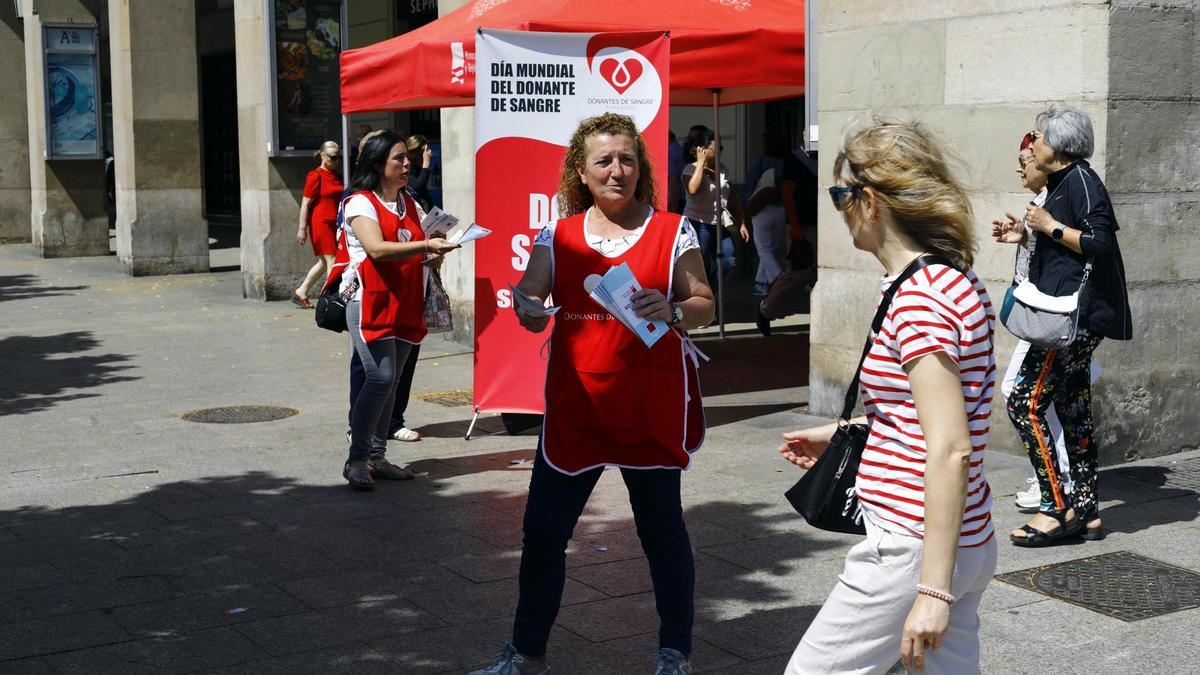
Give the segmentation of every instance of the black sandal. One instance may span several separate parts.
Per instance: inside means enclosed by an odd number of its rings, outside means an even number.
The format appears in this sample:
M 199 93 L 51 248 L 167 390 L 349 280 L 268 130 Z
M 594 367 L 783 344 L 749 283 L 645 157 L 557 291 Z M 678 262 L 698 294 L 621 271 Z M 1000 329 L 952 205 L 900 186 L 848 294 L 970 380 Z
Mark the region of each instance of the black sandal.
M 1010 539 L 1014 545 L 1021 547 L 1046 547 L 1079 534 L 1081 529 L 1081 520 L 1077 517 L 1067 521 L 1066 516 L 1066 510 L 1060 510 L 1040 511 L 1041 514 L 1049 516 L 1058 521 L 1060 525 L 1050 532 L 1044 532 L 1026 524 L 1019 529 L 1027 534 L 1022 537 L 1010 534 Z
M 1077 517 L 1081 524 L 1080 535 L 1084 540 L 1091 541 L 1100 541 L 1106 539 L 1106 534 L 1102 527 L 1094 528 L 1088 528 L 1087 524 L 1091 521 L 1099 517 L 1098 509 L 1094 504 L 1091 510 Z

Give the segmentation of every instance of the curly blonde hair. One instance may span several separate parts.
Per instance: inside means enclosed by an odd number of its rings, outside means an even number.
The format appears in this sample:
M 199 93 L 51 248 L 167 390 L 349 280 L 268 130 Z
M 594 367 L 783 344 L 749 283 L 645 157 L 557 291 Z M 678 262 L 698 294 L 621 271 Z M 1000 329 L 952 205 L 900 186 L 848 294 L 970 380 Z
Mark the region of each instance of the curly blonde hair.
M 631 117 L 612 113 L 605 113 L 582 120 L 570 140 L 565 154 L 558 192 L 558 205 L 561 216 L 565 218 L 582 212 L 593 206 L 594 198 L 587 186 L 580 180 L 578 171 L 586 161 L 586 140 L 591 137 L 605 134 L 626 136 L 633 141 L 638 161 L 639 173 L 634 198 L 651 206 L 657 206 L 657 197 L 654 184 L 653 168 L 648 155 L 645 140 Z
M 933 136 L 921 124 L 890 122 L 876 119 L 874 123 L 848 131 L 834 163 L 834 178 L 853 188 L 871 187 L 902 229 L 928 251 L 939 254 L 968 266 L 972 264 L 976 246 L 972 210 L 967 191 L 955 177 L 946 156 Z M 851 198 L 843 210 L 856 213 L 864 207 L 861 199 Z

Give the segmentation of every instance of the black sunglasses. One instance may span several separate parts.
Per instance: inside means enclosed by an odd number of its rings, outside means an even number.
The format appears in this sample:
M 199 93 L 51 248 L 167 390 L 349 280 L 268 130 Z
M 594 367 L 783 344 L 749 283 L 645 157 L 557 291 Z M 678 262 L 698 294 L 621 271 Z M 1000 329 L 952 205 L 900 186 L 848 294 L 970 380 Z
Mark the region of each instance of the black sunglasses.
M 841 211 L 852 196 L 858 195 L 859 188 L 847 186 L 845 187 L 839 186 L 835 186 L 828 189 L 831 198 L 834 205 L 837 210 Z

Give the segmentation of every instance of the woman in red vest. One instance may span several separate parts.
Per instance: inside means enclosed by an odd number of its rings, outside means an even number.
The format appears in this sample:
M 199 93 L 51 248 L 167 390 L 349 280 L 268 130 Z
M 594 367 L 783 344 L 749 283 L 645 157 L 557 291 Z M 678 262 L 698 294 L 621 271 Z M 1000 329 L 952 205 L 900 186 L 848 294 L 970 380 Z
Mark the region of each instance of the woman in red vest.
M 644 141 L 631 118 L 611 113 L 583 120 L 571 139 L 564 163 L 558 197 L 563 218 L 540 232 L 519 289 L 538 303 L 550 297 L 560 306 L 551 338 L 546 387 L 546 414 L 524 517 L 524 542 L 519 579 L 520 591 L 512 639 L 494 665 L 478 673 L 543 673 L 548 635 L 558 612 L 565 579 L 565 550 L 576 522 L 605 466 L 619 467 L 628 490 L 637 531 L 648 560 L 661 622 L 658 674 L 687 673 L 693 618 L 694 562 L 681 507 L 680 478 L 703 439 L 704 423 L 694 350 L 684 331 L 707 324 L 713 319 L 714 303 L 693 227 L 681 216 L 657 210 L 654 183 Z M 588 295 L 591 284 L 609 269 L 627 263 L 644 289 L 631 296 L 636 314 L 674 327 L 650 348 Z M 545 330 L 549 317 L 531 316 L 518 309 L 519 322 L 529 331 Z
M 338 206 L 344 190 L 342 178 L 338 174 L 341 157 L 340 148 L 336 142 L 325 141 L 315 155 L 321 164 L 307 174 L 300 210 L 297 240 L 301 246 L 307 239 L 311 241 L 313 252 L 318 258 L 299 287 L 293 292 L 292 303 L 305 310 L 314 307 L 308 298 L 309 290 L 333 267 L 336 250 L 336 235 Z
M 427 332 L 423 319 L 425 268 L 421 263 L 426 254 L 440 255 L 459 247 L 442 238 L 426 239 L 421 224 L 421 213 L 415 201 L 403 191 L 409 178 L 410 163 L 403 138 L 390 130 L 369 138 L 359 155 L 351 181 L 351 193 L 344 205 L 345 238 L 349 262 L 341 278 L 341 291 L 353 290 L 346 312 L 352 347 L 363 363 L 366 379 L 351 411 L 351 444 L 343 475 L 354 489 L 371 490 L 375 485 L 374 479 L 405 480 L 413 478 L 412 472 L 386 461 L 386 443 L 398 376 L 412 346 L 419 344 Z

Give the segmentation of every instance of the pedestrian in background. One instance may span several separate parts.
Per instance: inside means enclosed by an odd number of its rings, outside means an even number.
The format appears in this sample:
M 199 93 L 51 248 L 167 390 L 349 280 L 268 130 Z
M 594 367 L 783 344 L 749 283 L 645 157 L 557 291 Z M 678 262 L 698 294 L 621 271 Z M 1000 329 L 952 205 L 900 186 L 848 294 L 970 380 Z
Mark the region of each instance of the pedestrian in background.
M 718 169 L 716 162 L 718 143 L 710 130 L 700 132 L 687 150 L 692 161 L 683 167 L 681 178 L 686 202 L 683 215 L 687 217 L 697 232 L 710 286 L 716 284 L 716 273 L 729 274 L 736 263 L 732 236 L 726 230 L 722 212 L 735 206 L 730 202 L 731 193 L 728 172 L 724 164 Z M 735 227 L 739 224 L 732 210 L 728 213 Z M 720 207 L 716 204 L 719 192 Z
M 1026 208 L 1026 222 L 1037 235 L 1029 263 L 1029 279 L 1043 294 L 1060 297 L 1080 292 L 1078 330 L 1072 344 L 1060 349 L 1031 346 L 1021 362 L 1007 408 L 1034 466 L 1041 493 L 1039 514 L 1009 536 L 1015 545 L 1031 547 L 1047 546 L 1082 533 L 1086 539 L 1103 539 L 1097 493 L 1098 450 L 1090 401 L 1092 354 L 1103 338 L 1129 340 L 1133 334 L 1123 264 L 1116 234 L 1119 228 L 1106 187 L 1087 161 L 1094 148 L 1093 125 L 1087 113 L 1077 107 L 1053 105 L 1037 115 L 1031 148 L 1037 169 L 1047 174 L 1047 197 L 1043 207 L 1031 205 Z M 1061 421 L 1070 469 L 1071 495 L 1064 492 L 1048 439 L 1054 435 L 1045 418 L 1052 402 Z
M 1039 235 L 1028 226 L 1025 214 L 1019 218 L 1007 212 L 1005 220 L 993 220 L 992 235 L 998 243 L 1017 244 L 1013 281 L 1014 286 L 1027 278 L 1030 258 Z M 1024 187 L 1036 195 L 1029 204 L 1039 207 L 1043 206 L 1047 195 L 1046 184 L 1048 176 L 1037 167 L 1032 151 L 1033 135 L 1028 132 L 1020 142 L 1017 173 Z M 1069 470 L 1063 430 L 1052 401 L 1046 409 L 1045 420 L 1052 433 L 1055 450 L 1056 466 L 1062 489 L 1065 493 L 1070 494 Z M 1026 340 L 1018 340 L 1001 384 L 1001 392 L 1007 398 L 1011 397 L 1019 369 L 1030 347 Z M 1028 479 L 1029 488 L 1014 495 L 1016 505 L 1022 512 L 1035 512 L 1039 510 L 1041 501 L 1041 491 L 1036 475 Z
M 983 453 L 987 445 L 995 369 L 993 353 L 994 313 L 984 285 L 971 269 L 975 247 L 969 196 L 951 171 L 942 149 L 920 125 L 879 122 L 849 133 L 834 163 L 833 202 L 844 218 L 855 247 L 873 254 L 884 268 L 884 290 L 932 253 L 954 264 L 932 263 L 910 275 L 897 289 L 859 374 L 866 416 L 855 421 L 870 426 L 855 485 L 867 537 L 851 549 L 839 580 L 792 655 L 786 673 L 884 673 L 900 659 L 907 668 L 956 675 L 980 672 L 979 605 L 997 564 L 989 487 L 983 475 Z M 838 425 L 833 424 L 785 434 L 780 453 L 806 470 L 824 453 Z
M 649 564 L 660 623 L 657 675 L 684 675 L 692 647 L 695 565 L 681 505 L 681 474 L 702 441 L 704 424 L 695 360 L 685 331 L 709 323 L 715 306 L 690 224 L 679 216 L 655 210 L 656 194 L 645 142 L 631 117 L 609 113 L 581 121 L 570 142 L 560 181 L 559 203 L 565 217 L 541 232 L 518 290 L 539 303 L 552 295 L 559 306 L 552 335 L 546 387 L 546 417 L 531 477 L 525 513 L 518 601 L 512 639 L 492 665 L 472 675 L 518 675 L 549 672 L 545 657 L 547 640 L 558 613 L 565 581 L 565 550 L 592 490 L 607 466 L 618 466 L 628 490 L 636 529 Z M 619 321 L 603 320 L 586 287 L 586 280 L 626 263 L 644 288 L 631 297 L 637 316 L 674 326 L 650 348 Z M 527 314 L 517 305 L 520 324 L 531 332 L 544 331 L 550 318 Z
M 765 297 L 773 283 L 785 270 L 788 242 L 786 214 L 783 205 L 781 188 L 784 159 L 788 153 L 788 147 L 782 133 L 768 132 L 763 135 L 763 154 L 752 162 L 747 171 L 741 206 L 744 219 L 750 220 L 752 237 L 747 237 L 745 221 L 742 226 L 744 239 L 752 239 L 759 258 L 754 287 L 755 295 Z
M 301 246 L 309 239 L 317 260 L 307 273 L 301 285 L 293 292 L 291 302 L 304 310 L 314 307 L 308 297 L 313 286 L 324 279 L 327 270 L 332 268 L 337 247 L 336 236 L 339 204 L 344 188 L 342 179 L 338 172 L 341 166 L 341 149 L 335 141 L 326 141 L 313 156 L 321 163 L 307 175 L 300 207 L 297 240 Z
M 374 489 L 374 479 L 405 480 L 413 478 L 413 473 L 386 460 L 387 429 L 394 402 L 397 381 L 412 344 L 419 344 L 427 332 L 424 323 L 424 255 L 440 255 L 459 247 L 441 238 L 427 239 L 422 231 L 420 207 L 404 190 L 409 180 L 410 160 L 404 140 L 396 132 L 385 131 L 366 141 L 352 175 L 351 195 L 344 204 L 345 233 L 349 262 L 339 287 L 343 293 L 353 290 L 346 312 L 352 348 L 362 362 L 366 379 L 351 411 L 351 444 L 343 475 L 353 488 L 363 490 Z
M 414 196 L 424 211 L 428 212 L 434 204 L 429 189 L 429 185 L 433 174 L 432 165 L 433 152 L 427 139 L 420 135 L 411 135 L 406 141 L 410 163 L 412 167 L 408 189 Z

